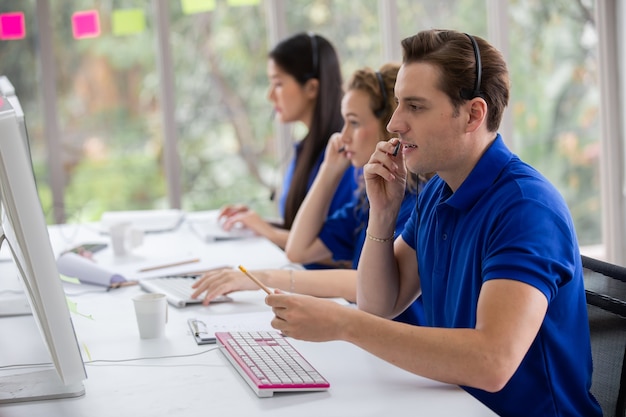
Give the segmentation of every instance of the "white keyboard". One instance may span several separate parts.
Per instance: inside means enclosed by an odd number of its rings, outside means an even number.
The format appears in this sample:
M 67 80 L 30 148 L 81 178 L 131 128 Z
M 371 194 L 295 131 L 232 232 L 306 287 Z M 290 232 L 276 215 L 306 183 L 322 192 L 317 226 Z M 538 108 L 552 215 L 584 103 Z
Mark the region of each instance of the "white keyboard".
M 248 384 L 259 397 L 270 397 L 276 392 L 291 392 L 320 391 L 327 390 L 330 386 L 329 382 L 277 331 L 262 331 L 260 332 L 215 332 L 217 343 L 222 347 L 220 350 Z
M 139 281 L 139 286 L 147 292 L 156 293 L 164 293 L 169 303 L 176 307 L 184 307 L 189 304 L 197 304 L 202 302 L 202 297 L 194 299 L 190 295 L 196 290 L 191 287 L 198 275 L 175 275 L 152 278 L 146 278 Z M 231 297 L 225 296 L 214 298 L 211 303 L 219 302 L 232 301 Z

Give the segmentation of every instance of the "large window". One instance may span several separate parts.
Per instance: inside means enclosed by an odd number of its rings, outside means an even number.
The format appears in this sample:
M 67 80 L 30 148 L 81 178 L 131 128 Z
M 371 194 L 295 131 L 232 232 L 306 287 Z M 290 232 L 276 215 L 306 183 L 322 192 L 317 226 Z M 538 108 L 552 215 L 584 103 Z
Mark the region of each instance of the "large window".
M 572 2 L 516 1 L 509 4 L 509 29 L 510 45 L 509 66 L 512 76 L 512 98 L 510 106 L 514 123 L 514 148 L 523 159 L 529 162 L 550 179 L 564 196 L 572 213 L 581 246 L 594 245 L 601 243 L 601 220 L 598 165 L 600 154 L 599 97 L 596 34 L 592 1 Z
M 272 108 L 266 99 L 267 84 L 266 59 L 268 48 L 263 4 L 259 2 L 239 6 L 226 2 L 216 2 L 216 8 L 200 13 L 186 14 L 179 8 L 172 7 L 171 20 L 171 34 L 176 90 L 176 116 L 182 176 L 182 207 L 187 210 L 218 208 L 226 203 L 244 203 L 252 205 L 261 213 L 272 214 L 271 190 L 280 181 L 276 174 L 279 161 L 272 133 Z
M 485 0 L 455 0 L 429 1 L 397 0 L 399 35 L 401 39 L 412 35 L 421 30 L 435 28 L 454 29 L 487 38 L 487 13 Z
M 50 1 L 54 44 L 56 83 L 58 96 L 57 105 L 60 127 L 60 142 L 66 185 L 64 196 L 68 221 L 96 220 L 104 210 L 143 209 L 163 207 L 165 203 L 164 173 L 160 159 L 162 143 L 158 80 L 155 73 L 156 60 L 153 19 L 149 3 L 142 1 L 125 1 L 122 9 L 107 7 L 108 2 L 81 1 Z M 90 35 L 88 26 L 84 28 L 84 38 L 75 38 L 80 35 L 76 20 L 81 12 L 98 19 L 101 32 Z M 135 30 L 119 21 L 134 12 L 136 17 Z
M 313 30 L 332 40 L 340 55 L 344 79 L 360 66 L 378 67 L 389 53 L 384 48 L 385 25 L 392 25 L 399 40 L 420 30 L 434 27 L 451 28 L 489 38 L 489 20 L 494 0 L 388 0 L 341 1 L 337 0 L 270 0 L 260 1 L 208 0 L 147 1 L 47 0 L 54 55 L 53 66 L 59 138 L 45 138 L 42 90 L 42 73 L 51 69 L 40 66 L 37 23 L 39 16 L 35 0 L 2 0 L 0 13 L 24 11 L 27 30 L 24 39 L 0 40 L 0 73 L 9 77 L 17 89 L 26 114 L 39 190 L 50 222 L 55 221 L 52 192 L 61 193 L 66 222 L 97 220 L 104 210 L 161 208 L 171 205 L 164 159 L 168 142 L 161 87 L 165 81 L 174 86 L 173 129 L 180 169 L 176 174 L 180 185 L 180 206 L 187 211 L 216 208 L 228 203 L 248 203 L 264 215 L 276 215 L 275 203 L 268 197 L 281 183 L 281 176 L 291 148 L 279 145 L 267 97 L 266 60 L 270 47 L 267 14 L 281 7 L 282 34 Z M 506 3 L 505 31 L 509 49 L 506 55 L 512 79 L 512 92 L 509 110 L 513 130 L 505 139 L 514 151 L 548 177 L 564 195 L 573 215 L 581 245 L 602 245 L 599 167 L 600 139 L 597 43 L 593 0 L 569 1 L 511 0 Z M 97 12 L 99 33 L 76 40 L 72 24 L 77 12 Z M 59 147 L 65 183 L 61 191 L 49 188 L 49 142 Z M 164 30 L 155 15 L 156 4 L 167 7 L 166 39 L 172 51 L 164 56 L 158 41 Z M 291 139 L 303 136 L 302 126 L 288 126 Z M 164 80 L 160 59 L 173 69 L 171 79 Z M 381 12 L 382 8 L 397 11 L 393 17 Z
M 41 111 L 42 97 L 38 82 L 39 64 L 37 52 L 38 34 L 35 7 L 35 0 L 5 0 L 0 3 L 0 14 L 8 14 L 23 13 L 23 25 L 15 29 L 15 34 L 7 39 L 3 36 L 0 42 L 0 75 L 7 76 L 15 89 L 26 117 L 26 122 L 30 139 L 29 143 L 33 165 L 38 182 L 38 189 L 44 210 L 49 213 L 53 212 L 50 184 L 48 180 L 49 169 L 47 148 L 42 130 L 43 126 L 43 116 Z M 17 19 L 21 20 L 22 14 Z
M 377 68 L 383 64 L 382 59 L 383 53 L 380 32 L 380 23 L 377 0 L 347 1 L 319 1 L 294 0 L 286 2 L 287 26 L 288 33 L 295 33 L 304 29 L 318 33 L 326 37 L 336 48 L 341 61 L 343 75 L 345 80 L 356 69 L 365 66 Z

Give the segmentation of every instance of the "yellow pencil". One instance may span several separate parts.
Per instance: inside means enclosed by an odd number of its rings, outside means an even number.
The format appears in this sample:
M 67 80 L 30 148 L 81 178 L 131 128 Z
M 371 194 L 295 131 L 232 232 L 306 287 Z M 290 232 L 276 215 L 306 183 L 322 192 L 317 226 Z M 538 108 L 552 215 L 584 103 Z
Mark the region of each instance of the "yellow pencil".
M 271 293 L 270 289 L 266 286 L 257 278 L 251 274 L 241 265 L 239 265 L 239 269 L 253 281 L 262 289 L 268 294 L 272 294 Z

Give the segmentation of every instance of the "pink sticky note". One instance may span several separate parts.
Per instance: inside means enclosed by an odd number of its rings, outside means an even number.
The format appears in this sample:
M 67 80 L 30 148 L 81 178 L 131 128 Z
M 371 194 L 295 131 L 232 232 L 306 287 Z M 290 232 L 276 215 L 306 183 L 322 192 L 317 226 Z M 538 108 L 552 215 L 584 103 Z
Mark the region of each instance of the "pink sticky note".
M 22 39 L 26 36 L 25 21 L 23 12 L 13 12 L 7 13 L 0 14 L 0 40 L 11 40 Z
M 91 38 L 100 36 L 100 30 L 99 15 L 97 10 L 89 10 L 85 11 L 75 12 L 72 16 L 72 22 L 73 34 L 75 39 Z

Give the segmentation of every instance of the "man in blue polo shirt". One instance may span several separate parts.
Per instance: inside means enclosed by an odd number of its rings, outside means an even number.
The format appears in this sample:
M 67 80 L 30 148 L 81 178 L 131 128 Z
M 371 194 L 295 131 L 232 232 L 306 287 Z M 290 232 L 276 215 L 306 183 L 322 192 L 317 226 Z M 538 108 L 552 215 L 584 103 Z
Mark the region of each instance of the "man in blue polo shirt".
M 539 173 L 508 150 L 497 131 L 509 97 L 509 81 L 507 67 L 500 53 L 483 39 L 454 31 L 428 30 L 403 40 L 403 63 L 394 88 L 398 106 L 387 127 L 399 137 L 404 153 L 394 157 L 392 153 L 396 139 L 379 143 L 364 171 L 370 210 L 366 241 L 358 267 L 357 310 L 338 306 L 329 301 L 282 294 L 269 295 L 266 300 L 276 313 L 272 325 L 289 336 L 313 341 L 346 340 L 406 370 L 436 380 L 460 385 L 501 416 L 602 416 L 599 405 L 590 392 L 592 370 L 590 341 L 581 263 L 574 227 L 566 204 L 555 188 Z M 415 173 L 437 172 L 418 197 L 418 204 L 400 237 L 394 238 L 394 221 L 401 205 L 407 169 Z M 412 302 L 421 292 L 428 326 L 413 326 L 388 320 Z

